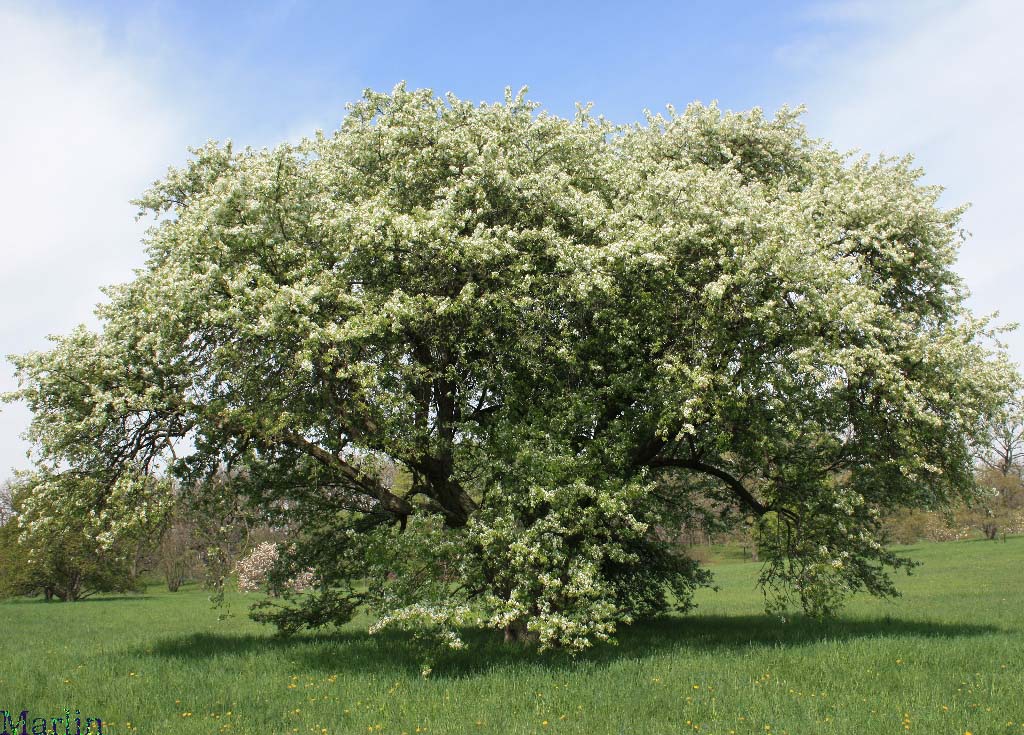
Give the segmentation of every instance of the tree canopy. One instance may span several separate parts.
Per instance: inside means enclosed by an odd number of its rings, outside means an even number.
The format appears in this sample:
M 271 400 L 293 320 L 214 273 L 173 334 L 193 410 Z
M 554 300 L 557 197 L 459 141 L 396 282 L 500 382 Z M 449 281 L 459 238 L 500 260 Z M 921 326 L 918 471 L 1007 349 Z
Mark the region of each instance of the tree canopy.
M 43 593 L 47 600 L 78 601 L 99 592 L 119 592 L 136 591 L 140 588 L 135 562 L 146 537 L 158 533 L 166 501 L 165 482 L 125 472 L 113 485 L 108 486 L 70 470 L 57 474 L 41 469 L 34 473 L 23 474 L 10 484 L 12 517 L 17 520 L 0 526 L 0 598 Z
M 14 357 L 22 388 L 8 397 L 29 404 L 36 458 L 46 473 L 88 478 L 86 493 L 105 486 L 115 496 L 128 478 L 170 472 L 190 481 L 230 466 L 247 496 L 290 531 L 271 581 L 280 593 L 258 614 L 287 630 L 345 621 L 360 607 L 372 611 L 377 624 L 429 631 L 458 648 L 460 624 L 478 624 L 574 651 L 613 635 L 620 624 L 673 607 L 685 608 L 708 576 L 673 543 L 673 530 L 697 518 L 724 524 L 753 517 L 767 540 L 762 581 L 772 602 L 797 601 L 812 613 L 830 612 L 850 592 L 895 593 L 884 568 L 904 563 L 879 543 L 879 513 L 899 507 L 937 507 L 974 493 L 972 457 L 1016 380 L 989 321 L 971 315 L 954 264 L 962 238 L 959 209 L 944 211 L 909 159 L 855 157 L 807 135 L 796 111 L 730 113 L 698 104 L 619 127 L 581 107 L 573 120 L 546 114 L 521 94 L 480 105 L 402 86 L 354 102 L 338 131 L 259 151 L 209 143 L 140 197 L 141 212 L 156 217 L 145 242 L 148 259 L 132 282 L 107 289 L 98 333 L 81 327 L 43 352 Z M 292 595 L 285 582 L 310 569 L 316 589 Z M 40 485 L 73 495 L 69 482 Z

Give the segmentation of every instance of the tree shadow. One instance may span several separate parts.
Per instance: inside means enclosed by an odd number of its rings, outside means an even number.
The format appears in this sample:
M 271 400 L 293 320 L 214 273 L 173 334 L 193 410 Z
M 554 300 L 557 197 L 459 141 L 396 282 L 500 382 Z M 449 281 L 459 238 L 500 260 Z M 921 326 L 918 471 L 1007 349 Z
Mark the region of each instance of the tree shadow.
M 638 623 L 621 629 L 617 645 L 600 644 L 574 657 L 557 651 L 540 654 L 532 647 L 504 643 L 498 631 L 473 629 L 462 631 L 468 648 L 441 654 L 434 666 L 434 678 L 467 678 L 498 669 L 530 667 L 556 671 L 575 669 L 580 666 L 606 666 L 618 661 L 665 655 L 736 650 L 765 647 L 797 647 L 822 642 L 884 637 L 959 638 L 990 634 L 1002 630 L 991 625 L 918 621 L 889 618 L 839 618 L 821 621 L 800 616 L 783 623 L 779 618 L 762 615 L 722 616 L 717 615 L 668 616 Z M 407 675 L 420 672 L 422 659 L 409 634 L 389 630 L 370 636 L 365 630 L 351 629 L 283 638 L 272 635 L 202 633 L 163 639 L 148 648 L 147 655 L 189 660 L 228 656 L 243 657 L 271 652 L 280 660 L 294 662 L 297 671 L 332 673 L 348 672 Z
M 132 602 L 139 601 L 146 601 L 155 599 L 152 595 L 148 595 L 144 593 L 128 593 L 115 596 L 92 596 L 76 601 L 75 604 L 82 603 Z

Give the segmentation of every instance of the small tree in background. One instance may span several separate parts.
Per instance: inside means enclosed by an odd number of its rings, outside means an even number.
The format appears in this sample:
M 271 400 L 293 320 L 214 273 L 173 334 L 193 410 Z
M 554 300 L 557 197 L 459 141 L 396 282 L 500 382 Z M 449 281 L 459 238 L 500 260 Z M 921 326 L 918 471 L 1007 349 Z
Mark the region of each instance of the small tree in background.
M 238 561 L 235 566 L 239 590 L 243 592 L 252 592 L 266 589 L 271 575 L 280 560 L 280 549 L 277 543 L 265 541 L 257 545 L 249 554 Z M 312 570 L 307 570 L 287 579 L 284 586 L 290 593 L 299 594 L 309 591 L 315 583 L 315 577 Z M 269 590 L 274 595 L 275 590 L 272 586 Z
M 957 522 L 962 525 L 968 525 L 981 531 L 987 539 L 994 540 L 1000 536 L 1014 535 L 1024 533 L 1024 484 L 1018 470 L 1004 472 L 1002 466 L 981 472 L 978 481 L 983 491 L 976 500 L 956 514 Z
M 978 453 L 979 459 L 984 466 L 1005 476 L 1014 474 L 1020 479 L 1024 465 L 1024 396 L 1019 391 L 999 413 L 994 421 L 991 439 Z
M 178 517 L 173 519 L 168 525 L 155 552 L 156 566 L 165 581 L 168 591 L 177 592 L 183 584 L 194 576 L 198 563 L 195 547 L 195 536 L 192 524 L 183 518 Z
M 933 538 L 932 528 L 946 529 L 945 522 L 934 513 L 917 509 L 901 509 L 885 516 L 883 528 L 886 543 L 911 544 L 921 539 L 938 540 L 953 540 Z
M 163 534 L 152 552 L 152 564 L 164 578 L 170 592 L 176 591 L 188 580 L 198 579 L 217 594 L 242 557 L 263 541 L 277 542 L 282 533 L 270 527 L 267 512 L 250 501 L 245 473 L 220 467 L 207 476 L 200 476 L 188 483 L 172 482 L 171 507 Z
M 19 570 L 19 582 L 16 586 L 19 594 L 43 593 L 49 600 L 76 601 L 100 592 L 122 592 L 138 589 L 137 556 L 140 546 L 149 538 L 160 537 L 168 491 L 164 483 L 146 475 L 124 473 L 109 493 L 92 478 L 71 473 L 51 474 L 43 470 L 19 476 L 13 486 L 13 518 L 4 528 L 18 547 L 10 557 Z

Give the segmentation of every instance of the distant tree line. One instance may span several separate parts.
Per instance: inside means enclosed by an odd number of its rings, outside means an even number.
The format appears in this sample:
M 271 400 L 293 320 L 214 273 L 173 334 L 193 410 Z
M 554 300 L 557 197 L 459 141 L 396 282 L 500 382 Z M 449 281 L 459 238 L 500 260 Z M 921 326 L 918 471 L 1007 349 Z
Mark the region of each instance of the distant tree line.
M 974 537 L 994 540 L 1024 534 L 1024 407 L 1024 398 L 1018 393 L 996 419 L 990 443 L 975 449 L 975 481 L 979 492 L 971 500 L 940 509 L 926 507 L 902 509 L 885 515 L 882 520 L 884 538 L 890 543 L 908 544 L 923 540 L 938 542 L 962 540 Z M 727 520 L 728 507 L 708 502 L 701 507 L 701 512 L 691 515 L 687 523 L 670 534 L 677 542 L 690 548 L 690 553 L 698 558 L 705 554 L 701 548 L 717 545 L 730 545 L 741 549 L 744 557 L 754 561 L 764 560 L 765 552 L 772 544 L 772 525 L 757 525 L 752 518 Z
M 1024 533 L 1024 407 L 1024 399 L 1018 394 L 997 420 L 991 443 L 978 449 L 976 481 L 980 491 L 971 503 L 963 503 L 942 511 L 923 509 L 908 509 L 889 515 L 886 519 L 885 527 L 890 539 L 902 543 L 911 543 L 920 539 L 939 541 L 961 540 L 979 534 L 991 540 Z
M 186 488 L 169 482 L 162 490 L 168 497 L 159 499 L 146 527 L 121 528 L 108 521 L 110 508 L 79 512 L 72 508 L 41 508 L 31 505 L 33 487 L 22 477 L 0 485 L 0 598 L 20 596 L 42 596 L 47 600 L 78 601 L 99 593 L 142 591 L 145 579 L 161 578 L 172 593 L 189 581 L 199 582 L 210 589 L 220 590 L 238 562 L 254 546 L 284 538 L 285 529 L 273 528 L 234 488 L 245 480 L 224 470 L 203 483 L 203 487 Z M 96 533 L 94 519 L 102 515 L 105 530 Z M 190 502 L 193 495 L 203 498 L 201 503 Z

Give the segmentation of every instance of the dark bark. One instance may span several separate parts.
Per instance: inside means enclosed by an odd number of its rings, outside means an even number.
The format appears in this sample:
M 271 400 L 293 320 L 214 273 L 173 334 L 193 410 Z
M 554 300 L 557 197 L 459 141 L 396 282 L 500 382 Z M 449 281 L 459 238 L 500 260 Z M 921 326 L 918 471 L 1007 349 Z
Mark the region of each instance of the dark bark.
M 286 444 L 307 454 L 339 474 L 344 481 L 354 489 L 376 498 L 383 510 L 399 519 L 406 517 L 412 513 L 413 507 L 407 500 L 396 495 L 386 488 L 377 477 L 363 475 L 341 458 L 292 431 L 284 431 L 281 437 Z
M 743 504 L 757 515 L 762 516 L 773 508 L 764 505 L 748 491 L 741 481 L 722 469 L 694 459 L 655 458 L 647 462 L 648 466 L 654 468 L 674 468 L 690 470 L 714 477 L 722 481 Z
M 507 643 L 529 644 L 536 643 L 538 638 L 537 634 L 528 630 L 526 625 L 526 621 L 521 619 L 513 622 L 505 626 L 504 633 L 504 641 Z

